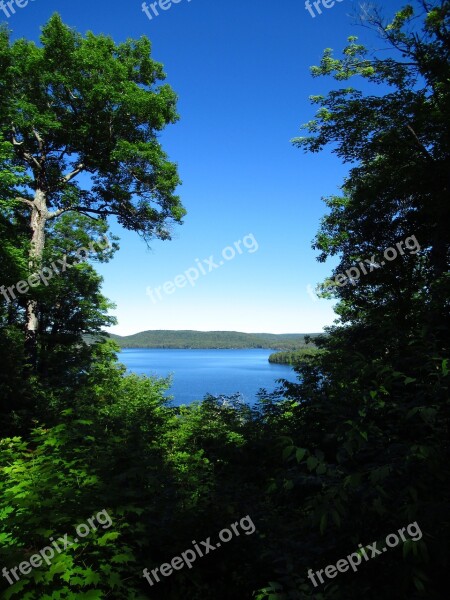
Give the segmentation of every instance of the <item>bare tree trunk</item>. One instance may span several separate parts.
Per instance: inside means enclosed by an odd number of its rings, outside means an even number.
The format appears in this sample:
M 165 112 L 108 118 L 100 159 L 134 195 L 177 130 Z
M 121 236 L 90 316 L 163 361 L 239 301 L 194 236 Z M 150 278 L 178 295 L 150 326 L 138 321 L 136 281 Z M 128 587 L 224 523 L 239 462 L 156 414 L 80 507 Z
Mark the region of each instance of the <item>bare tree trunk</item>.
M 45 244 L 45 227 L 48 217 L 46 193 L 40 189 L 36 189 L 31 215 L 30 226 L 32 234 L 30 251 L 29 256 L 29 268 L 31 273 L 39 271 L 42 266 L 42 261 Z M 26 307 L 26 320 L 25 345 L 28 363 L 30 364 L 31 370 L 35 370 L 37 366 L 37 337 L 39 326 L 39 311 L 38 302 L 33 299 L 28 299 Z

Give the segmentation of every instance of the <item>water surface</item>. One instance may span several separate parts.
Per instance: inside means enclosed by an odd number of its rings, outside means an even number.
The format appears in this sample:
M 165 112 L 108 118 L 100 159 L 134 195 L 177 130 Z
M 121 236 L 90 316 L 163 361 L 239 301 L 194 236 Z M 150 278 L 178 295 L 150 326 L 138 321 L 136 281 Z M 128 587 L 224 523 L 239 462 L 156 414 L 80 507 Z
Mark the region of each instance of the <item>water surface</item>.
M 139 374 L 163 376 L 173 375 L 173 384 L 168 393 L 174 396 L 173 405 L 188 404 L 195 400 L 200 400 L 208 393 L 215 395 L 240 393 L 244 401 L 253 404 L 259 389 L 264 387 L 269 393 L 279 386 L 275 381 L 280 378 L 296 381 L 295 373 L 290 366 L 268 363 L 268 357 L 274 350 L 258 349 L 220 350 L 171 349 L 125 349 L 119 353 L 119 360 L 132 372 Z

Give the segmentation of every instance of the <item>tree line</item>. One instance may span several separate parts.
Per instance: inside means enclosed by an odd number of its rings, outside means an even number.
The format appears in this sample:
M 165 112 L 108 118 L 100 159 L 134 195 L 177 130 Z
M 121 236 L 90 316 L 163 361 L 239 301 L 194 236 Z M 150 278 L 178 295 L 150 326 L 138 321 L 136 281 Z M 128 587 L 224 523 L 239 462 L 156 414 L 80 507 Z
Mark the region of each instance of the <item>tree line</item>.
M 2 282 L 7 288 L 105 234 L 113 243 L 44 285 L 33 287 L 9 303 L 0 295 L 0 560 L 2 599 L 124 599 L 255 600 L 441 599 L 447 597 L 449 557 L 449 332 L 450 36 L 450 2 L 415 0 L 386 23 L 375 8 L 365 10 L 361 24 L 374 28 L 391 52 L 371 52 L 352 36 L 338 57 L 328 48 L 311 74 L 335 78 L 337 89 L 311 99 L 319 110 L 295 145 L 313 153 L 329 145 L 351 169 L 339 195 L 326 199 L 327 211 L 314 242 L 319 261 L 337 256 L 336 275 L 414 234 L 420 242 L 420 252 L 405 255 L 348 286 L 323 287 L 323 296 L 336 298 L 336 323 L 314 341 L 320 351 L 297 364 L 298 383 L 283 382 L 273 395 L 261 390 L 257 404 L 251 408 L 233 396 L 226 401 L 210 396 L 188 406 L 172 407 L 165 398 L 168 381 L 128 375 L 117 360 L 118 345 L 100 333 L 113 322 L 94 264 L 112 259 L 119 242 L 108 233 L 108 216 L 147 239 L 167 239 L 186 213 L 176 193 L 178 173 L 157 140 L 157 133 L 177 119 L 175 93 L 164 81 L 163 67 L 151 59 L 151 44 L 146 38 L 117 45 L 109 36 L 76 33 L 55 14 L 43 28 L 40 47 L 24 39 L 11 42 L 5 29 L 0 34 L 0 255 Z M 143 575 L 199 541 L 248 515 L 256 527 L 253 535 L 237 537 L 196 563 L 151 586 Z M 316 587 L 309 577 L 370 542 L 379 541 L 415 522 L 424 535 L 336 577 L 325 577 Z M 22 564 L 65 533 L 71 543 L 50 562 L 28 570 Z M 107 532 L 98 528 L 75 542 L 75 527 L 104 510 L 112 520 Z M 354 88 L 362 79 L 372 93 Z

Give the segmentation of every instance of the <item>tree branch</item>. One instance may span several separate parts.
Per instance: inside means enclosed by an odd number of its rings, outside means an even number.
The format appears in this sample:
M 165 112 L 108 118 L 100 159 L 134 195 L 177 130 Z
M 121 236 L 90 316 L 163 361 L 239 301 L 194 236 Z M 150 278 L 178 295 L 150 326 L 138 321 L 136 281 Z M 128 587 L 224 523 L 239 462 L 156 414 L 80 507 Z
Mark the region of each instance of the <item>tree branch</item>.
M 81 172 L 82 172 L 85 167 L 84 163 L 80 163 L 76 168 L 75 170 L 60 179 L 63 183 L 67 183 L 73 179 L 75 177 Z
M 24 142 L 18 142 L 16 136 L 16 130 L 13 124 L 11 130 L 11 139 L 14 147 L 18 149 L 19 152 L 32 168 L 32 164 L 39 172 L 41 169 L 41 165 L 34 156 L 24 150 L 23 146 Z
M 413 129 L 410 124 L 405 125 L 409 131 L 410 131 L 417 143 L 417 144 L 425 154 L 429 160 L 430 160 L 434 162 L 432 155 L 431 155 L 423 144 L 418 137 L 416 133 Z
M 73 207 L 69 210 L 71 210 L 85 214 L 86 213 L 91 213 L 100 215 L 105 216 L 119 216 L 121 213 L 117 211 L 109 211 L 111 210 L 106 211 L 101 209 L 93 209 L 89 207 Z
M 57 217 L 66 212 L 73 210 L 72 207 L 68 207 L 70 208 L 65 208 L 59 209 L 53 212 L 47 214 L 47 220 L 51 220 Z
M 78 213 L 83 215 L 95 221 L 99 222 L 101 220 L 86 212 L 81 211 L 77 211 Z
M 90 213 L 97 214 L 103 216 L 108 215 L 115 216 L 119 216 L 121 212 L 111 211 L 106 211 L 102 209 L 95 209 L 88 207 L 83 207 L 71 206 L 66 208 L 62 208 L 48 214 L 47 220 L 50 220 L 56 218 L 62 214 L 69 211 L 77 212 L 98 221 Z
M 30 200 L 22 197 L 17 197 L 13 200 L 28 204 L 29 206 L 34 207 L 34 203 Z
M 66 212 L 74 211 L 84 215 L 96 221 L 98 221 L 99 220 L 86 212 L 84 212 L 75 207 L 69 207 L 67 208 L 59 209 L 53 212 L 48 214 L 47 220 L 51 220 L 57 217 Z
M 68 146 L 66 145 L 59 156 L 58 160 L 61 161 L 65 154 L 66 154 Z
M 39 149 L 42 154 L 43 150 L 43 140 L 38 132 L 33 128 L 32 130 L 35 137 L 38 143 Z

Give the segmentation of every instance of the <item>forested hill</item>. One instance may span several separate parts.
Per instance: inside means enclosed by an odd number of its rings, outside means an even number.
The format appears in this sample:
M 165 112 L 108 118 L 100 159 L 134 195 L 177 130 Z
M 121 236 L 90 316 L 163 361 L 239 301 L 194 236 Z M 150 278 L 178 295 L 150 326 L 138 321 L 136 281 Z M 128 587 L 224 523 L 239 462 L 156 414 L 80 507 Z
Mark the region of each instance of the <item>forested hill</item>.
M 237 332 L 221 331 L 206 332 L 186 330 L 150 330 L 127 336 L 121 336 L 110 334 L 111 338 L 119 344 L 121 348 L 171 348 L 210 349 L 265 348 L 278 350 L 293 350 L 301 348 L 305 345 L 305 335 L 311 334 L 279 334 L 257 333 L 253 334 Z

